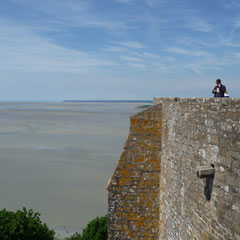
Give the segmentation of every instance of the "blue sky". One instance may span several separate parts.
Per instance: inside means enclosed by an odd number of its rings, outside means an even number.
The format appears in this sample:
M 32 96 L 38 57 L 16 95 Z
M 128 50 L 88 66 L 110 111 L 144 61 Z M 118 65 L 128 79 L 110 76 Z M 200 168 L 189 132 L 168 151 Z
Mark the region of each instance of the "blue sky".
M 240 0 L 230 0 L 182 0 L 37 0 L 0 0 L 0 85 L 0 100 L 52 100 L 75 99 L 150 99 L 154 97 L 194 97 L 211 96 L 211 91 L 217 78 L 221 78 L 227 87 L 231 96 L 238 97 L 240 90 Z

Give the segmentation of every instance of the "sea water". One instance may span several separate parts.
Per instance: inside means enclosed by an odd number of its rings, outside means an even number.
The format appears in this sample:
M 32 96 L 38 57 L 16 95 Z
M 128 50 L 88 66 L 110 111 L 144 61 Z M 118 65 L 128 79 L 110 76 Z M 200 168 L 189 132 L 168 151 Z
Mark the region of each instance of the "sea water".
M 62 236 L 68 236 L 76 232 L 81 232 L 82 228 L 91 220 L 97 216 L 104 216 L 107 212 L 107 192 L 105 188 L 107 181 L 112 175 L 128 134 L 129 122 L 129 116 L 140 110 L 135 109 L 144 103 L 125 102 L 21 102 L 0 102 L 0 209 L 16 210 L 25 207 L 41 213 L 41 219 Z

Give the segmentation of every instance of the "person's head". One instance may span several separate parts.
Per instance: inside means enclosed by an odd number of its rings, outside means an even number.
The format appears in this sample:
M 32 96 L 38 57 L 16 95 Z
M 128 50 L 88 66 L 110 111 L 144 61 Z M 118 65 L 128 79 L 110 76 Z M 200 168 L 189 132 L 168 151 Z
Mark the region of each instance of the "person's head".
M 216 82 L 217 85 L 220 85 L 221 84 L 221 80 L 219 79 L 217 79 Z

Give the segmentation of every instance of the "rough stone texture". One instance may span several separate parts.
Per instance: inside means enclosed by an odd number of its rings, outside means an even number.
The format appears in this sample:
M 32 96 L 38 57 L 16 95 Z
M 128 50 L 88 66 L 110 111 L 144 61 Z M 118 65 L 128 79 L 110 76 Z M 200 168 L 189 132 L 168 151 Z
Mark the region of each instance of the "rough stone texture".
M 108 186 L 109 196 L 109 239 L 158 239 L 159 214 L 159 191 L 160 169 L 161 137 L 162 130 L 161 125 L 161 113 L 159 107 L 157 106 L 131 117 L 130 124 L 130 133 L 113 176 Z
M 240 99 L 218 99 L 206 98 L 178 99 L 158 98 L 153 100 L 156 105 L 131 118 L 130 133 L 127 142 L 112 179 L 108 187 L 109 195 L 109 239 L 144 239 L 177 240 L 240 240 Z M 197 166 L 210 165 L 215 167 L 215 177 L 198 178 L 196 172 Z M 149 159 L 153 159 L 152 163 L 149 168 Z

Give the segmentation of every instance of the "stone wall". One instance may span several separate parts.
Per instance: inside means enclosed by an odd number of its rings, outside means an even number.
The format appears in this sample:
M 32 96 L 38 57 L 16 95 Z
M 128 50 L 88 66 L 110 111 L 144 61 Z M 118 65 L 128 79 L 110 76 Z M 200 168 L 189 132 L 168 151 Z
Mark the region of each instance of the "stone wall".
M 240 103 L 239 99 L 165 99 L 163 105 L 163 139 L 160 182 L 161 181 L 160 207 L 161 211 L 160 218 L 162 223 L 160 227 L 161 231 L 160 239 L 165 240 L 186 240 L 191 239 L 206 240 L 210 239 L 229 240 L 240 240 Z M 195 169 L 201 165 L 211 165 L 212 163 L 215 168 L 215 174 L 214 178 L 198 179 Z
M 161 137 L 162 130 L 161 123 L 161 113 L 159 107 L 153 107 L 130 118 L 130 133 L 112 178 L 108 185 L 109 197 L 109 239 L 116 239 L 120 240 L 127 239 L 158 239 L 159 213 L 159 191 L 160 169 Z
M 171 240 L 240 240 L 240 99 L 214 99 L 210 98 L 176 99 L 154 99 L 155 105 L 147 110 L 131 118 L 130 134 L 108 189 L 109 193 L 109 239 L 148 239 Z M 215 177 L 197 178 L 196 168 L 203 165 L 215 167 Z

